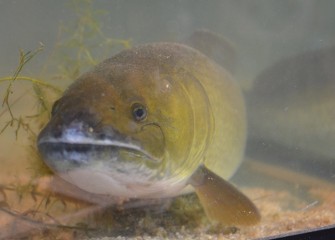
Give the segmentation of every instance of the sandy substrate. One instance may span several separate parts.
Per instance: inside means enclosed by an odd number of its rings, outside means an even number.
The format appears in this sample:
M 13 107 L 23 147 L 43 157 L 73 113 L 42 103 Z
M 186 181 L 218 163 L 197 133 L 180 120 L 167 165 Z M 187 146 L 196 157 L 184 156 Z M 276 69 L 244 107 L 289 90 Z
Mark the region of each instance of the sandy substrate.
M 34 239 L 48 239 L 52 237 L 56 239 L 194 239 L 256 239 L 301 230 L 312 229 L 330 225 L 335 223 L 335 191 L 333 184 L 313 177 L 295 173 L 291 171 L 257 162 L 251 162 L 243 167 L 245 172 L 257 172 L 257 178 L 254 183 L 240 189 L 252 199 L 259 209 L 263 220 L 257 225 L 252 227 L 236 228 L 230 228 L 219 226 L 214 226 L 208 221 L 199 204 L 195 195 L 186 196 L 171 200 L 150 202 L 150 207 L 146 206 L 148 202 L 138 201 L 121 204 L 117 199 L 86 194 L 49 177 L 41 178 L 29 184 L 29 178 L 23 177 L 1 185 L 0 234 L 0 239 L 24 237 L 28 236 Z

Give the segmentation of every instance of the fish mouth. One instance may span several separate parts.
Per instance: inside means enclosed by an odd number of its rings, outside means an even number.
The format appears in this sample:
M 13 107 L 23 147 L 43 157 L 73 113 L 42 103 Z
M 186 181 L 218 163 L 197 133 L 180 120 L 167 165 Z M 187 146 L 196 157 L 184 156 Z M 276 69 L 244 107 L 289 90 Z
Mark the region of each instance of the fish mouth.
M 97 165 L 104 165 L 107 167 L 111 167 L 118 168 L 119 173 L 127 171 L 117 166 L 132 165 L 144 165 L 153 166 L 159 164 L 161 160 L 154 157 L 139 146 L 133 143 L 128 143 L 110 140 L 103 140 L 81 139 L 82 140 L 77 142 L 71 141 L 64 141 L 57 139 L 40 139 L 38 142 L 38 148 L 46 164 L 56 173 L 60 173 L 69 171 L 84 167 L 91 167 Z
M 44 141 L 38 141 L 38 147 L 44 161 L 51 169 L 56 174 L 68 182 L 88 192 L 96 194 L 106 194 L 114 196 L 129 198 L 136 198 L 139 196 L 151 196 L 153 191 L 161 193 L 163 187 L 157 187 L 155 184 L 160 178 L 159 166 L 162 160 L 153 157 L 137 145 L 121 142 L 112 141 L 82 142 L 68 142 L 53 140 Z

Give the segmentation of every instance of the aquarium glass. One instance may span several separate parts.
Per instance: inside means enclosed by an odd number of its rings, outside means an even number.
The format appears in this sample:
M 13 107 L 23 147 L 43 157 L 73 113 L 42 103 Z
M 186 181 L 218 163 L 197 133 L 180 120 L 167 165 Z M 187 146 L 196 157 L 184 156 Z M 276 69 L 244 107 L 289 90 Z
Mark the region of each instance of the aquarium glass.
M 130 0 L 126 1 L 116 0 L 28 0 L 0 0 L 0 165 L 0 238 L 69 239 L 257 239 L 314 232 L 315 236 L 326 234 L 322 229 L 327 228 L 327 235 L 335 223 L 335 26 L 335 1 L 327 0 L 266 1 L 222 0 L 205 1 L 197 0 Z M 224 78 L 231 78 L 241 91 L 246 110 L 246 134 L 245 147 L 237 154 L 243 154 L 243 160 L 235 172 L 227 165 L 227 179 L 255 205 L 262 219 L 247 226 L 221 224 L 208 218 L 195 193 L 169 194 L 180 190 L 169 188 L 169 182 L 159 186 L 159 196 L 126 198 L 109 194 L 98 194 L 84 187 L 97 177 L 86 179 L 81 175 L 73 182 L 58 176 L 43 160 L 37 148 L 37 136 L 59 107 L 53 104 L 74 81 L 104 60 L 120 52 L 144 44 L 159 43 L 163 46 L 162 42 L 182 44 L 174 48 L 178 56 L 191 52 L 202 55 L 186 62 L 178 58 L 173 64 L 182 64 L 179 75 L 196 82 L 197 78 L 206 78 L 207 71 L 225 71 Z M 194 160 L 213 138 L 196 133 L 190 142 L 179 140 L 195 132 L 186 130 L 192 125 L 215 136 L 220 127 L 235 121 L 223 114 L 222 124 L 210 114 L 227 105 L 224 101 L 203 108 L 216 95 L 235 95 L 234 90 L 227 87 L 217 94 L 216 87 L 191 84 L 186 87 L 174 83 L 168 74 L 153 70 L 139 89 L 136 84 L 115 86 L 120 98 L 128 96 L 124 88 L 136 93 L 153 94 L 143 89 L 150 87 L 149 78 L 161 74 L 162 78 L 160 90 L 154 93 L 158 100 L 150 104 L 158 108 L 155 116 L 164 115 L 164 122 L 149 122 L 139 130 L 152 129 L 150 153 L 140 151 L 127 142 L 118 153 L 130 162 L 146 158 L 145 169 L 154 169 L 160 156 L 182 156 L 187 150 Z M 149 106 L 142 106 L 140 100 L 126 99 L 134 102 L 128 116 L 140 122 L 150 118 Z M 185 161 L 186 170 L 172 173 L 196 187 L 194 173 L 203 162 Z M 97 88 L 94 84 L 86 89 L 87 94 L 71 103 L 74 110 L 81 107 L 94 96 L 102 96 L 99 91 L 109 90 L 109 86 Z M 229 133 L 215 145 L 220 150 L 224 159 L 234 155 L 234 146 L 228 148 L 226 143 L 236 136 Z M 193 93 L 192 100 L 186 94 L 183 101 L 162 97 L 170 91 L 187 91 Z M 139 70 L 131 65 L 137 60 L 125 58 L 120 62 L 136 77 Z M 187 108 L 180 111 L 188 101 L 192 101 L 192 111 L 203 109 L 194 121 Z M 178 141 L 183 142 L 170 154 L 159 148 Z M 160 58 L 153 52 L 136 64 Z M 169 121 L 175 117 L 180 123 L 180 132 Z M 229 114 L 237 114 L 244 110 L 237 104 Z M 224 204 L 227 209 L 238 207 L 235 200 Z M 206 68 L 199 64 L 203 55 L 210 64 Z M 139 179 L 136 168 L 128 179 Z M 101 189 L 109 189 L 108 181 L 101 185 Z M 117 111 L 118 105 L 111 105 L 109 111 Z M 176 167 L 167 161 L 161 167 Z M 165 130 L 177 133 L 168 138 Z M 237 222 L 243 222 L 244 217 L 237 216 Z M 200 72 L 193 75 L 188 69 Z M 117 79 L 120 75 L 107 75 Z M 72 113 L 61 115 L 65 119 Z M 142 192 L 137 187 L 132 192 Z M 114 172 L 122 173 L 122 167 Z M 87 113 L 79 111 L 84 118 Z M 129 138 L 118 137 L 116 141 Z M 207 172 L 198 172 L 200 177 Z

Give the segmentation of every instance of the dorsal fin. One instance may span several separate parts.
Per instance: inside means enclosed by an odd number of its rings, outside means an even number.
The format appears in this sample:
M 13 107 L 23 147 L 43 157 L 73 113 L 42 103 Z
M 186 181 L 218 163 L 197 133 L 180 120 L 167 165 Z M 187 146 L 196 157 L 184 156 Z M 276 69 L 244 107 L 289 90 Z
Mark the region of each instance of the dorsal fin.
M 235 48 L 231 42 L 222 36 L 218 34 L 205 29 L 199 29 L 194 32 L 186 41 L 185 43 L 190 46 L 198 50 L 207 56 L 232 73 L 234 72 L 236 63 L 236 59 Z

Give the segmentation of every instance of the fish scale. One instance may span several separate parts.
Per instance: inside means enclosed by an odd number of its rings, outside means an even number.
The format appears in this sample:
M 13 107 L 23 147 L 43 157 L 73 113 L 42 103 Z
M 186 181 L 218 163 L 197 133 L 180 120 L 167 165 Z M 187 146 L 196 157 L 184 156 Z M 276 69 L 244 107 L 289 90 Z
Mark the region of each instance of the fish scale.
M 251 201 L 227 181 L 238 168 L 243 158 L 246 135 L 246 119 L 243 99 L 240 90 L 230 74 L 223 68 L 197 50 L 183 44 L 163 42 L 143 45 L 123 51 L 113 57 L 102 62 L 91 71 L 83 75 L 69 87 L 57 102 L 57 106 L 50 121 L 40 133 L 38 139 L 38 147 L 45 162 L 57 174 L 69 182 L 91 193 L 104 194 L 126 198 L 156 198 L 177 196 L 190 191 L 196 192 L 209 218 L 214 221 L 227 225 L 254 225 L 261 219 L 257 209 Z M 71 162 L 71 155 L 53 154 L 50 147 L 64 141 L 66 134 L 52 136 L 55 129 L 64 133 L 71 133 L 71 150 L 74 155 L 81 150 L 81 144 L 96 146 L 103 140 L 104 148 L 88 148 L 87 154 L 91 157 L 86 163 L 64 171 L 64 162 Z M 116 151 L 124 153 L 116 155 L 117 161 L 109 159 L 109 154 Z M 73 116 L 82 116 L 66 121 L 67 117 L 62 115 L 67 113 Z M 141 109 L 142 118 L 137 118 L 134 109 Z M 89 120 L 90 128 L 77 127 L 81 125 L 87 125 Z M 99 137 L 109 135 L 111 138 L 101 139 Z

